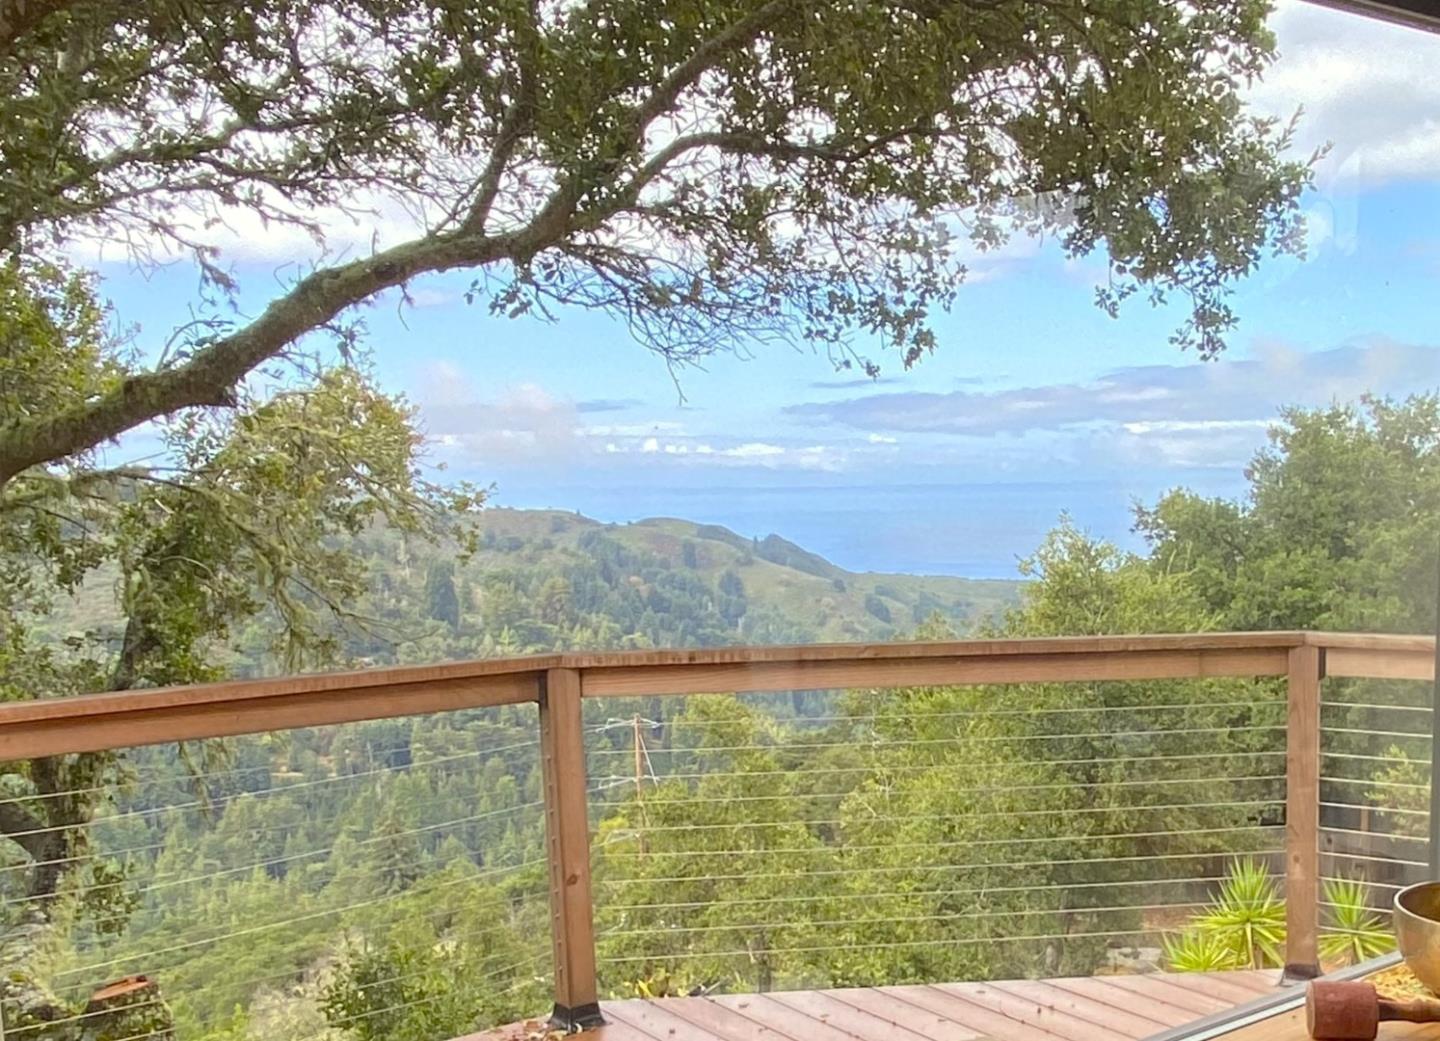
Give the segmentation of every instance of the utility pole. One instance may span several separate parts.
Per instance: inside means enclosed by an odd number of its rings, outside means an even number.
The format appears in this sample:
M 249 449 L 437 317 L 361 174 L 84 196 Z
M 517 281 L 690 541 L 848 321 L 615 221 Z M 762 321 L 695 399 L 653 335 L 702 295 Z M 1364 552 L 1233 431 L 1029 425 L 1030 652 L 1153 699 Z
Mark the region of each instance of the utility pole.
M 634 779 L 637 803 L 642 799 L 643 765 L 643 740 L 640 717 L 636 715 L 632 720 L 634 768 Z
M 637 713 L 632 720 L 632 738 L 634 761 L 634 777 L 637 814 L 643 821 L 643 788 L 645 751 L 641 726 L 641 719 Z M 642 825 L 639 835 L 638 845 L 640 854 L 646 852 L 644 829 Z

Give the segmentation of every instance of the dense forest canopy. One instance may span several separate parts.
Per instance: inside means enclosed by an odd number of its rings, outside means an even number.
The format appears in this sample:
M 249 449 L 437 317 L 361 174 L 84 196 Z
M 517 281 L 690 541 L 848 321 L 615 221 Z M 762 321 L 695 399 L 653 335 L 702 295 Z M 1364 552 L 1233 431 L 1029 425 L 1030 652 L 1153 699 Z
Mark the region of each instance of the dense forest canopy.
M 1134 957 L 1162 958 L 1156 936 L 1179 929 L 1232 865 L 1278 851 L 1283 830 L 1284 693 L 1274 681 L 1201 680 L 606 700 L 587 719 L 602 987 L 614 995 L 1117 972 Z M 533 713 L 507 708 L 237 739 L 222 760 L 200 767 L 166 747 L 128 752 L 59 903 L 61 929 L 26 931 L 24 882 L 36 868 L 12 845 L 0 881 L 8 901 L 6 1023 L 46 1037 L 45 1016 L 82 1007 L 92 988 L 123 972 L 153 975 L 160 997 L 142 1009 L 185 1037 L 432 1041 L 547 1008 L 548 955 L 538 753 Z M 1176 490 L 1136 513 L 1148 552 L 1127 553 L 1065 520 L 1021 567 L 1027 581 L 1012 592 L 896 576 L 852 576 L 791 545 L 673 521 L 606 527 L 568 513 L 482 513 L 473 556 L 459 562 L 377 526 L 346 545 L 372 567 L 366 612 L 414 642 L 397 647 L 358 633 L 344 651 L 366 660 L 695 641 L 815 638 L 825 609 L 841 623 L 896 636 L 864 603 L 872 595 L 910 616 L 898 635 L 1041 635 L 1220 629 L 1247 624 L 1422 630 L 1433 621 L 1433 589 L 1412 570 L 1436 564 L 1429 522 L 1440 486 L 1438 401 L 1428 397 L 1285 413 L 1251 467 L 1248 496 L 1229 502 Z M 1329 684 L 1325 800 L 1365 808 L 1385 842 L 1410 842 L 1428 737 L 1402 738 L 1427 694 L 1409 684 Z M 1369 862 L 1335 861 L 1327 870 L 1376 888 L 1404 878 Z M 263 669 L 262 645 L 238 633 L 231 666 Z M 1333 482 L 1348 470 L 1373 477 L 1361 508 Z M 9 774 L 7 805 L 37 806 L 33 781 Z M 1331 952 L 1351 934 L 1327 912 Z M 783 604 L 796 592 L 817 608 L 807 615 Z M 113 625 L 116 619 L 69 616 L 66 624 Z M 1211 968 L 1238 963 L 1208 947 Z

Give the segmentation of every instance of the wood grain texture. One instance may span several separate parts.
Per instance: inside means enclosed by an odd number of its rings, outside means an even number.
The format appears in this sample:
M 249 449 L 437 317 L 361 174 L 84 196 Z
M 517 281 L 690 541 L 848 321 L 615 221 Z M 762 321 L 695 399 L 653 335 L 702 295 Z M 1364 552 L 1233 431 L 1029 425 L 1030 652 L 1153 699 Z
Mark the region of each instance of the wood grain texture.
M 1010 1041 L 1137 1041 L 1154 1033 L 1236 1005 L 1275 985 L 1277 972 L 1232 972 L 1212 974 L 1157 974 L 1121 977 L 901 986 L 602 1002 L 607 1025 L 581 1035 L 582 1041 L 632 1041 L 639 1036 L 660 1041 Z M 514 1041 L 513 1027 L 467 1038 L 463 1041 Z M 1187 1004 L 1172 1004 L 1152 995 L 1182 994 Z
M 928 1041 L 972 1041 L 982 1036 L 978 1030 L 928 1010 L 903 1002 L 898 1002 L 875 989 L 842 989 L 819 992 L 828 998 L 865 1012 L 875 1018 L 890 1022 Z
M 1311 631 L 1304 633 L 1303 643 L 1310 645 L 1325 648 L 1397 652 L 1413 652 L 1434 653 L 1434 637 L 1429 635 Z
M 887 1009 L 878 1014 L 874 1013 L 821 992 L 798 991 L 794 992 L 779 992 L 768 995 L 770 999 L 802 1012 L 821 1022 L 840 1028 L 852 1037 L 873 1041 L 938 1041 L 938 1035 L 924 1031 L 927 1024 L 915 1024 L 908 1026 L 893 1017 L 893 1010 Z M 959 1029 L 945 1036 L 950 1041 L 970 1041 L 977 1036 L 974 1032 Z
M 1317 970 L 1319 965 L 1318 944 L 1319 888 L 1320 688 L 1323 665 L 1321 649 L 1304 645 L 1290 650 L 1287 707 L 1285 870 L 1286 926 L 1286 962 L 1289 967 Z
M 1432 649 L 1326 647 L 1326 676 L 1341 677 L 1431 681 L 1434 677 L 1434 654 Z
M 1120 1029 L 1133 1036 L 1142 1037 L 1167 1027 L 1169 1023 L 1163 1020 L 1146 1017 L 1140 1011 L 1124 1008 L 1041 981 L 1010 981 L 991 984 L 992 989 L 1025 1000 L 1063 1015 L 1113 1029 Z
M 10 712 L 50 704 L 44 701 L 0 705 L 0 761 L 337 724 L 376 719 L 524 703 L 536 700 L 540 674 L 462 675 L 396 683 L 368 683 L 356 687 L 321 683 L 318 689 L 305 689 L 305 685 L 278 685 L 280 689 L 237 685 L 215 698 L 206 688 L 181 688 L 54 700 L 71 711 L 49 714 Z M 174 696 L 181 689 L 201 694 L 178 701 Z
M 1144 1017 L 1160 1024 L 1165 1028 L 1181 1025 L 1194 1019 L 1196 1015 L 1193 1011 L 1162 999 L 1117 987 L 1108 978 L 1070 978 L 1050 981 L 1052 986 Z
M 959 656 L 988 657 L 1042 653 L 1089 654 L 1108 651 L 1189 650 L 1265 648 L 1304 646 L 1311 635 L 1299 631 L 1201 633 L 1019 638 L 752 646 L 734 646 L 692 649 L 662 649 L 615 652 L 569 653 L 561 656 L 563 666 L 582 669 L 644 665 L 699 664 L 775 661 L 801 661 L 955 657 Z M 1365 641 L 1379 638 L 1361 637 Z M 1423 638 L 1401 637 L 1406 640 Z
M 1184 650 L 1074 651 L 983 656 L 977 655 L 705 663 L 587 667 L 582 671 L 586 697 L 832 689 L 874 688 L 1222 677 L 1279 676 L 1286 674 L 1287 647 Z
M 548 670 L 539 707 L 546 832 L 546 858 L 549 875 L 555 1004 L 572 1011 L 594 1003 L 598 998 L 591 886 L 584 740 L 579 673 L 568 669 Z

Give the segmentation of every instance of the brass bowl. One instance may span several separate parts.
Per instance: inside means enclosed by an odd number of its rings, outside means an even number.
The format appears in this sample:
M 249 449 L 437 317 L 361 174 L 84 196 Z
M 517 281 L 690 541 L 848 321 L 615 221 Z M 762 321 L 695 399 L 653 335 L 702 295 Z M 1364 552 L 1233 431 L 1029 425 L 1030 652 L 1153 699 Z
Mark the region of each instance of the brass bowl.
M 1393 921 L 1399 949 L 1407 965 L 1420 982 L 1433 992 L 1440 992 L 1440 882 L 1431 881 L 1410 886 L 1396 893 L 1394 901 Z

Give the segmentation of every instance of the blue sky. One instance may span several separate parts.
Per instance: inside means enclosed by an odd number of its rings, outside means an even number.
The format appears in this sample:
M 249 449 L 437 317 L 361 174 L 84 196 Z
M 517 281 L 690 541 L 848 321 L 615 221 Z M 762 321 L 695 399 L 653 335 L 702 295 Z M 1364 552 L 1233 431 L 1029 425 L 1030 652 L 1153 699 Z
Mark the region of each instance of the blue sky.
M 1241 327 L 1221 361 L 1202 364 L 1166 343 L 1181 315 L 1136 302 L 1113 321 L 1092 305 L 1097 261 L 1067 261 L 1051 243 L 1022 239 L 977 261 L 952 313 L 938 319 L 938 352 L 911 371 L 888 370 L 878 383 L 835 372 L 822 354 L 768 346 L 673 375 L 605 316 L 567 311 L 555 322 L 498 319 L 462 300 L 466 277 L 430 278 L 410 286 L 411 306 L 384 297 L 365 315 L 378 376 L 418 405 L 433 458 L 455 475 L 494 485 L 497 505 L 561 507 L 616 521 L 665 514 L 730 525 L 746 535 L 775 531 L 852 568 L 1005 576 L 1065 510 L 1091 531 L 1130 544 L 1129 507 L 1179 484 L 1212 494 L 1241 494 L 1244 467 L 1280 406 L 1351 399 L 1366 391 L 1398 395 L 1440 386 L 1440 83 L 1440 38 L 1292 1 L 1274 16 L 1282 58 L 1252 94 L 1255 107 L 1284 116 L 1304 105 L 1299 151 L 1332 142 L 1305 206 L 1310 218 L 1310 255 L 1267 263 L 1239 291 Z M 109 262 L 102 267 L 121 320 L 138 325 L 142 350 L 162 342 L 193 300 L 195 273 L 181 264 L 143 273 Z M 245 287 L 244 307 L 256 309 L 295 269 L 287 263 L 307 246 L 272 230 L 239 236 L 227 251 Z M 377 228 L 341 228 L 361 249 Z

